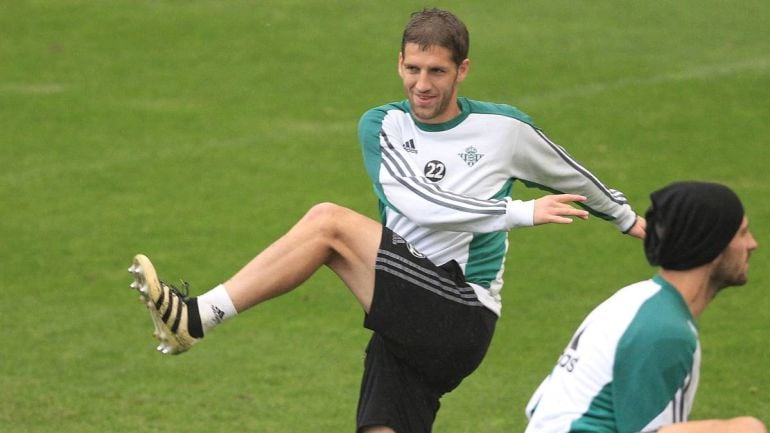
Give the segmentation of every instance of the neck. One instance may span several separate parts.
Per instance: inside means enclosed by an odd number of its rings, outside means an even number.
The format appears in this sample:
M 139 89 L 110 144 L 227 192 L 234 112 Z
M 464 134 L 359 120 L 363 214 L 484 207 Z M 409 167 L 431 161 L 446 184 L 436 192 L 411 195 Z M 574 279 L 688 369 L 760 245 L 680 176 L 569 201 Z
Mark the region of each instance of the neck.
M 681 271 L 661 269 L 658 274 L 678 290 L 687 304 L 690 311 L 694 318 L 698 318 L 706 307 L 716 294 L 717 288 L 713 285 L 710 277 L 711 271 L 710 265 L 704 265 L 697 268 Z

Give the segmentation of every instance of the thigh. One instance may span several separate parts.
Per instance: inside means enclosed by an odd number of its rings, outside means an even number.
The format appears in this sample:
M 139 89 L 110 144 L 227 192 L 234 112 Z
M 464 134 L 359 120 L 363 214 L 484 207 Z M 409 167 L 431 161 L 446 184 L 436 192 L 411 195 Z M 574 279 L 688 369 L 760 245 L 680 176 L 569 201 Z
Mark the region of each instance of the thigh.
M 332 222 L 331 245 L 334 252 L 325 264 L 334 271 L 352 292 L 364 309 L 368 314 L 373 297 L 375 273 L 375 263 L 379 244 L 382 232 L 382 225 L 374 220 L 349 209 L 336 206 L 329 216 Z

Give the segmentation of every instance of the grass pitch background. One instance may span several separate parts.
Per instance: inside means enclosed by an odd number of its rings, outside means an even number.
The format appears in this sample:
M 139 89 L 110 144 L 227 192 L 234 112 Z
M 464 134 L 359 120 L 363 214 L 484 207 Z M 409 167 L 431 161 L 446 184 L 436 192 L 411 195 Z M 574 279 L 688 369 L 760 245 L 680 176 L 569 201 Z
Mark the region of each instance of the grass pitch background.
M 334 201 L 374 217 L 375 201 L 363 169 L 356 138 L 357 119 L 366 108 L 403 97 L 395 66 L 402 27 L 419 2 L 273 1 L 38 1 L 0 3 L 0 332 L 0 432 L 130 432 L 177 431 L 352 432 L 364 346 L 368 337 L 358 305 L 331 273 L 324 270 L 295 292 L 254 309 L 221 327 L 187 355 L 166 358 L 154 352 L 149 317 L 128 287 L 127 265 L 137 251 L 150 255 L 165 280 L 188 279 L 198 294 L 224 280 L 285 230 L 315 202 Z M 770 422 L 769 261 L 763 247 L 770 245 L 770 145 L 770 4 L 763 0 L 728 2 L 687 0 L 656 2 L 441 2 L 465 20 L 471 31 L 471 74 L 460 90 L 465 97 L 511 103 L 531 115 L 544 130 L 610 185 L 625 192 L 638 211 L 645 211 L 648 192 L 678 178 L 728 182 L 744 199 L 760 249 L 753 255 L 750 285 L 725 291 L 700 320 L 704 364 L 694 418 L 755 414 Z M 446 396 L 434 431 L 445 433 L 516 432 L 525 428 L 524 404 L 554 362 L 583 315 L 617 288 L 650 275 L 638 241 L 618 235 L 611 226 L 596 219 L 571 225 L 512 231 L 502 319 L 486 362 L 458 390 Z M 518 185 L 516 195 L 535 196 Z

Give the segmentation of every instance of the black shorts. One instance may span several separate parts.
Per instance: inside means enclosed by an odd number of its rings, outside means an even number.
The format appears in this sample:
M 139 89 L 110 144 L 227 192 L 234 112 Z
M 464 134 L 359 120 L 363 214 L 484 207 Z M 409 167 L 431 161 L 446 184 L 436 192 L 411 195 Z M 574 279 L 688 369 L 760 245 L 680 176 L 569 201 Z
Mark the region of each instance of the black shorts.
M 438 409 L 440 396 L 453 389 L 480 364 L 487 351 L 493 334 L 497 316 L 481 304 L 472 288 L 466 283 L 460 266 L 453 261 L 441 266 L 437 266 L 417 252 L 399 236 L 384 227 L 376 267 L 374 297 L 364 325 L 374 331 L 367 348 L 357 418 L 358 428 L 377 425 L 389 426 L 399 433 L 430 432 Z

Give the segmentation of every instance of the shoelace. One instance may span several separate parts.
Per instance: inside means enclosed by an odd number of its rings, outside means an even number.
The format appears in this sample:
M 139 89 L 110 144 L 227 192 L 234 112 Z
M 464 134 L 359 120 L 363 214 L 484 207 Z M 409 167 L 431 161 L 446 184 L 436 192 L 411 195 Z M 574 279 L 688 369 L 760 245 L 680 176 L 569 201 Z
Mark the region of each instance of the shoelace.
M 171 293 L 179 297 L 184 301 L 190 300 L 189 291 L 189 283 L 184 280 L 180 280 L 182 284 L 184 289 L 184 294 L 174 285 L 165 283 L 163 280 L 160 280 L 161 285 L 168 287 Z

